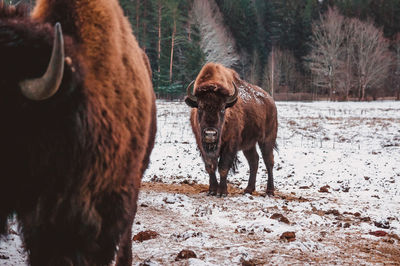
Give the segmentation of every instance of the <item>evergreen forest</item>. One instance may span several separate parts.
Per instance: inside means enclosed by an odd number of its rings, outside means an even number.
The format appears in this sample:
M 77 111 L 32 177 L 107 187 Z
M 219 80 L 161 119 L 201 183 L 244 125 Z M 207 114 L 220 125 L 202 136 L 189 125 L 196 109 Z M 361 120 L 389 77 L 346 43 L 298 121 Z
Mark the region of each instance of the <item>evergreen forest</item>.
M 186 88 L 206 62 L 214 61 L 236 70 L 243 79 L 260 86 L 272 94 L 276 100 L 308 100 L 319 99 L 342 100 L 371 100 L 383 97 L 391 97 L 399 100 L 400 94 L 400 0 L 120 0 L 121 5 L 132 26 L 133 31 L 138 41 L 149 57 L 152 67 L 154 89 L 159 97 L 170 98 L 181 98 L 186 92 Z M 33 0 L 25 0 L 28 4 L 32 5 Z M 15 4 L 21 1 L 7 1 Z

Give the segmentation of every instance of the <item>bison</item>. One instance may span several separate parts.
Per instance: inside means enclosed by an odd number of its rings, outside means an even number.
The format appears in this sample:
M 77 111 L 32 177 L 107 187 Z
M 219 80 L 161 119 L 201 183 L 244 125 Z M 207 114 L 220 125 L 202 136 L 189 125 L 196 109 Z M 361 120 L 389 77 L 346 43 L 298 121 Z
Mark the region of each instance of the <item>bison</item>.
M 209 195 L 227 196 L 227 174 L 236 161 L 237 152 L 242 150 L 249 164 L 250 174 L 247 186 L 243 193 L 251 193 L 255 190 L 256 176 L 258 168 L 259 158 L 256 148 L 257 142 L 268 172 L 267 195 L 274 195 L 273 173 L 274 159 L 273 151 L 276 146 L 277 129 L 278 125 L 277 118 L 277 110 L 273 100 L 264 90 L 241 79 L 235 71 L 215 63 L 208 63 L 201 70 L 196 79 L 188 86 L 185 101 L 192 108 L 190 119 L 191 125 L 207 171 L 209 175 Z M 220 183 L 216 178 L 217 166 L 220 177 Z M 194 81 L 193 94 L 190 88 Z
M 156 133 L 156 117 L 155 100 L 148 59 L 132 34 L 132 30 L 117 0 L 37 0 L 31 15 L 24 6 L 8 6 L 0 1 L 0 121 L 2 125 L 0 133 L 0 235 L 7 233 L 8 217 L 16 213 L 30 265 L 106 265 L 116 260 L 117 265 L 129 265 L 132 259 L 131 229 L 135 213 L 141 178 L 148 164 Z

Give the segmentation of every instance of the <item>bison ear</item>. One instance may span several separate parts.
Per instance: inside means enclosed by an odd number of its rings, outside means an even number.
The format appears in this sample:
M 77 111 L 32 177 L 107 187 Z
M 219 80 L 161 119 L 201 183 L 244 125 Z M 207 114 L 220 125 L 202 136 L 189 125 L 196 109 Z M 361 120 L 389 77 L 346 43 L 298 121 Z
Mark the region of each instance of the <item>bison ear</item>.
M 226 104 L 225 107 L 225 108 L 229 108 L 235 105 L 238 99 L 237 98 L 231 102 Z
M 192 108 L 197 108 L 198 106 L 197 102 L 191 99 L 190 97 L 186 96 L 185 99 L 185 103 Z

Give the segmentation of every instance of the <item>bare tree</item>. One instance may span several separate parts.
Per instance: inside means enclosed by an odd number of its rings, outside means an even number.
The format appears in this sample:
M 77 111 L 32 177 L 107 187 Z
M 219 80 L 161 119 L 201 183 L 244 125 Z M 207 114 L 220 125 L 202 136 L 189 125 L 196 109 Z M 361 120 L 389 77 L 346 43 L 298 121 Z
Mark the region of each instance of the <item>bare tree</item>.
M 163 6 L 161 0 L 157 0 L 158 21 L 158 32 L 157 51 L 157 59 L 158 69 L 157 67 L 158 77 L 160 74 L 160 68 L 161 50 L 161 40 L 162 34 L 161 36 L 162 31 L 161 27 L 162 15 L 162 10 Z
M 139 11 L 140 7 L 140 0 L 136 0 L 136 32 L 135 32 L 138 39 L 139 35 L 139 29 L 140 15 Z
M 342 61 L 342 56 L 344 44 L 346 39 L 343 33 L 343 29 L 346 19 L 335 9 L 330 8 L 325 15 L 322 16 L 320 22 L 313 23 L 313 40 L 311 44 L 312 51 L 306 59 L 309 63 L 309 66 L 312 72 L 314 85 L 327 91 L 331 100 L 332 100 L 336 89 L 338 85 L 340 69 L 343 64 Z
M 268 78 L 269 76 L 269 82 L 271 90 L 271 96 L 274 97 L 275 83 L 275 47 L 273 44 L 271 51 L 271 53 L 268 60 L 268 65 L 270 69 L 271 70 L 266 72 L 266 73 L 270 73 L 270 76 L 267 75 Z M 268 71 L 268 68 L 267 69 Z
M 172 30 L 171 41 L 170 61 L 169 72 L 169 80 L 170 84 L 172 82 L 173 70 L 173 64 L 174 50 L 176 38 L 177 24 L 178 15 L 179 9 L 178 11 L 179 5 L 178 7 L 179 2 L 175 1 L 167 1 L 167 6 L 171 14 L 173 22 L 173 26 Z
M 400 33 L 397 33 L 394 39 L 393 43 L 393 47 L 395 56 L 394 61 L 394 80 L 393 84 L 395 84 L 396 88 L 396 99 L 399 100 L 400 100 Z
M 146 46 L 146 38 L 147 26 L 146 19 L 143 19 L 142 23 L 143 27 L 143 36 L 142 45 L 142 49 L 146 52 L 147 47 Z M 147 5 L 146 0 L 143 0 L 143 4 L 142 2 L 143 8 L 143 17 L 146 18 L 147 16 Z
M 342 100 L 348 100 L 349 98 L 350 89 L 355 87 L 355 79 L 353 63 L 352 59 L 353 55 L 353 49 L 351 45 L 350 46 L 350 41 L 353 35 L 354 28 L 348 26 L 346 20 L 344 25 L 342 29 L 342 33 L 344 36 L 344 41 L 340 56 L 338 73 L 337 88 L 337 96 Z
M 275 93 L 293 91 L 302 83 L 300 80 L 300 73 L 297 71 L 296 66 L 297 61 L 294 56 L 292 52 L 287 50 L 281 50 L 277 47 L 273 47 L 268 59 L 268 63 L 264 70 L 263 78 L 265 87 L 270 89 L 271 96 Z
M 255 50 L 254 49 L 250 67 L 250 71 L 248 79 L 252 84 L 256 84 L 260 81 L 260 77 L 259 76 L 261 64 L 260 63 L 260 57 L 257 51 Z
M 356 79 L 359 91 L 359 100 L 365 100 L 365 94 L 367 88 L 375 89 L 383 86 L 384 82 L 387 77 L 390 66 L 392 62 L 390 56 L 388 40 L 384 38 L 382 30 L 378 29 L 370 22 L 363 22 L 357 19 L 351 19 L 348 26 L 353 29 L 350 40 L 350 44 L 352 48 L 352 60 L 354 64 Z
M 223 17 L 214 0 L 195 0 L 193 8 L 194 19 L 198 22 L 201 38 L 201 47 L 205 54 L 206 58 L 206 62 L 217 62 L 227 67 L 232 67 L 239 64 L 240 58 L 236 52 L 234 39 L 224 24 Z

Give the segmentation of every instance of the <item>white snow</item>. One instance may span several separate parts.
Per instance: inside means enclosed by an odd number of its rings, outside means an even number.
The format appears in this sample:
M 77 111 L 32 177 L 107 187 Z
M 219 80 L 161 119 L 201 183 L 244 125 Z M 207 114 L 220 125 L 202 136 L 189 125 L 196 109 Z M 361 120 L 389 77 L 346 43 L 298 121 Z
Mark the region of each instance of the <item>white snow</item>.
M 400 235 L 400 102 L 385 101 L 381 102 L 277 102 L 279 121 L 278 140 L 279 152 L 275 153 L 274 179 L 277 197 L 259 197 L 266 188 L 267 177 L 264 163 L 260 157 L 256 191 L 260 193 L 252 196 L 232 193 L 226 198 L 208 196 L 204 193 L 177 193 L 170 191 L 159 191 L 146 188 L 147 183 L 165 184 L 166 187 L 182 183 L 191 185 L 208 184 L 208 177 L 195 142 L 189 121 L 190 109 L 184 102 L 174 102 L 158 100 L 157 104 L 158 110 L 158 131 L 150 166 L 143 177 L 144 185 L 138 204 L 139 208 L 133 228 L 133 234 L 146 230 L 153 230 L 161 234 L 155 239 L 133 243 L 134 265 L 145 262 L 149 265 L 238 265 L 244 260 L 264 264 L 354 264 L 395 263 L 399 256 L 396 252 L 383 253 L 400 244 L 396 238 L 391 245 L 389 237 L 378 237 L 370 235 L 371 231 L 381 230 L 391 234 Z M 20 242 L 15 234 L 13 240 L 7 239 L 0 244 L 0 255 L 6 255 L 9 259 L 0 259 L 0 265 L 19 265 L 25 261 Z M 240 151 L 238 173 L 228 175 L 231 188 L 244 189 L 247 184 L 249 169 L 245 158 Z M 182 249 L 190 249 L 196 253 L 197 258 L 175 262 L 175 258 Z M 292 242 L 280 241 L 280 234 L 288 231 L 296 232 L 296 240 Z M 270 217 L 275 213 L 281 214 L 289 220 L 289 224 Z M 320 192 L 320 187 L 329 186 L 328 193 Z
M 251 100 L 255 100 L 257 103 L 261 104 L 263 103 L 262 99 L 265 98 L 266 98 L 266 94 L 262 93 L 264 92 L 257 91 L 252 88 L 250 88 L 247 84 L 245 85 L 240 85 L 238 89 L 239 89 L 239 95 L 242 100 L 247 103 L 248 102 Z
M 279 118 L 278 142 L 279 152 L 275 154 L 275 185 L 278 192 L 308 200 L 303 202 L 269 198 L 241 196 L 236 195 L 223 199 L 208 197 L 204 193 L 195 197 L 191 196 L 181 202 L 184 210 L 179 210 L 173 219 L 182 221 L 184 228 L 197 228 L 202 234 L 202 238 L 206 238 L 206 232 L 212 231 L 221 238 L 215 245 L 215 238 L 208 239 L 208 244 L 193 245 L 183 242 L 174 243 L 175 249 L 167 248 L 155 256 L 146 257 L 146 250 L 160 249 L 157 244 L 148 246 L 146 242 L 133 244 L 133 250 L 138 254 L 142 254 L 139 259 L 150 258 L 163 264 L 170 263 L 172 255 L 184 248 L 190 248 L 199 252 L 206 263 L 214 263 L 224 265 L 239 263 L 241 258 L 247 259 L 258 258 L 259 262 L 264 263 L 260 254 L 269 253 L 278 246 L 287 250 L 294 249 L 309 253 L 315 252 L 332 263 L 368 262 L 361 257 L 353 256 L 350 251 L 342 260 L 333 255 L 339 251 L 347 253 L 340 242 L 346 235 L 351 233 L 365 240 L 378 239 L 368 233 L 372 231 L 383 230 L 389 233 L 400 234 L 400 102 L 277 102 Z M 159 122 L 159 131 L 151 165 L 143 180 L 147 182 L 156 180 L 165 183 L 190 183 L 208 184 L 208 178 L 194 140 L 189 121 L 190 110 L 184 103 L 158 101 Z M 240 153 L 239 173 L 228 177 L 231 184 L 242 189 L 247 185 L 248 175 L 248 166 L 245 157 Z M 266 173 L 264 164 L 260 158 L 257 182 L 257 190 L 262 193 L 266 188 Z M 279 236 L 286 231 L 295 231 L 297 240 L 285 246 L 280 245 Z M 252 247 L 245 241 L 232 238 L 235 231 L 245 235 L 259 235 Z M 283 261 L 289 261 L 299 255 L 288 258 L 283 250 L 281 254 L 274 254 L 268 263 L 278 264 Z M 274 212 L 283 214 L 290 220 L 290 225 L 269 218 Z M 155 223 L 148 221 L 143 229 L 152 229 L 163 232 L 163 225 Z M 140 196 L 140 202 L 160 195 L 147 190 Z M 320 232 L 328 232 L 328 243 L 318 241 L 319 236 L 309 236 Z M 204 246 L 214 245 L 224 247 L 212 252 L 204 252 Z M 389 230 L 376 227 L 374 222 L 390 222 Z M 146 220 L 146 208 L 137 214 L 137 220 Z M 319 188 L 329 185 L 328 193 L 319 192 Z M 228 252 L 223 248 L 230 243 L 234 246 Z M 257 241 L 265 242 L 266 248 L 258 247 Z M 188 216 L 187 211 L 196 213 L 195 218 Z M 337 211 L 339 215 L 325 213 L 333 210 Z M 337 238 L 337 244 L 330 243 Z M 156 153 L 158 149 L 166 152 Z M 141 230 L 133 228 L 134 233 Z M 361 218 L 365 218 L 368 222 L 363 222 Z M 292 262 L 299 263 L 295 258 Z

